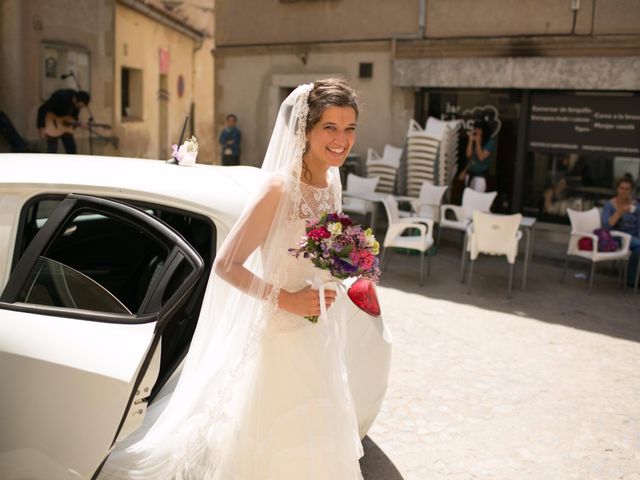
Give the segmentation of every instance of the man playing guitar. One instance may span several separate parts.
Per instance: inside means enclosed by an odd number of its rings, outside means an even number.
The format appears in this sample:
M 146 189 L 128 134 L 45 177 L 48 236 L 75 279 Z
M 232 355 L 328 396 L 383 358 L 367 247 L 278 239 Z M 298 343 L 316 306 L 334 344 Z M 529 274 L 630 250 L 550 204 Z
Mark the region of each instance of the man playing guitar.
M 61 138 L 65 149 L 66 153 L 74 155 L 77 151 L 76 143 L 73 134 L 73 130 L 78 124 L 78 120 L 79 110 L 88 106 L 90 99 L 90 94 L 85 91 L 78 91 L 70 89 L 61 89 L 54 92 L 38 109 L 37 126 L 39 130 L 41 138 L 45 138 L 47 142 L 47 153 L 57 153 L 58 143 L 58 138 Z

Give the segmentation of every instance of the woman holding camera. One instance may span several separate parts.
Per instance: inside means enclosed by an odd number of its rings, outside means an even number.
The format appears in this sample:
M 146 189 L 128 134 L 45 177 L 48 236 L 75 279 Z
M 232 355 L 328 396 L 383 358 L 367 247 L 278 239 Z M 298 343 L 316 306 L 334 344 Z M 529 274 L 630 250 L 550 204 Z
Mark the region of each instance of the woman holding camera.
M 460 173 L 458 178 L 465 181 L 465 185 L 479 192 L 485 192 L 487 188 L 486 178 L 489 174 L 491 165 L 491 156 L 495 148 L 495 139 L 491 137 L 491 130 L 487 122 L 478 119 L 474 124 L 473 129 L 468 132 L 468 141 L 466 151 L 467 165 Z

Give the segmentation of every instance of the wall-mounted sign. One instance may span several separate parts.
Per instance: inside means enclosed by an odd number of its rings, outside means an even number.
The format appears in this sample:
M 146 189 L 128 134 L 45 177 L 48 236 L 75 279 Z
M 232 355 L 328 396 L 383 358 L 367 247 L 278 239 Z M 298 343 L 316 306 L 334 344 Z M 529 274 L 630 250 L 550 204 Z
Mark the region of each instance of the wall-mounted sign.
M 464 121 L 466 129 L 470 130 L 476 121 L 485 121 L 491 130 L 491 137 L 495 137 L 500 131 L 502 123 L 499 117 L 499 113 L 496 107 L 492 105 L 487 105 L 483 106 L 477 106 L 471 109 L 463 110 L 459 118 L 460 118 Z
M 458 119 L 463 121 L 465 130 L 471 130 L 476 121 L 485 121 L 491 131 L 491 136 L 494 137 L 499 133 L 502 123 L 499 117 L 498 109 L 493 105 L 475 106 L 475 107 L 462 110 L 460 106 L 456 104 L 451 104 L 448 100 L 445 105 L 445 111 L 441 116 L 441 120 L 451 120 Z
M 170 58 L 170 54 L 168 50 L 160 48 L 159 51 L 159 74 L 169 74 Z
M 531 98 L 528 141 L 529 150 L 557 153 L 606 154 L 625 156 L 640 156 L 640 96 L 592 96 L 548 94 L 534 94 Z

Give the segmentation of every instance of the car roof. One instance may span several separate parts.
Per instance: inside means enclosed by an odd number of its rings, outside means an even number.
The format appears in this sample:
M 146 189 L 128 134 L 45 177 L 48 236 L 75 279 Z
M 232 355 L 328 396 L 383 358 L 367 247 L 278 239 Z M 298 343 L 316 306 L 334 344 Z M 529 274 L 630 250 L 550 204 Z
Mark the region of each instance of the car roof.
M 132 197 L 153 200 L 165 199 L 174 204 L 192 205 L 199 209 L 221 212 L 227 215 L 239 216 L 248 196 L 259 188 L 265 176 L 258 168 L 246 166 L 227 167 L 199 164 L 192 166 L 182 166 L 164 161 L 121 157 L 56 154 L 28 154 L 8 153 L 0 155 L 0 188 L 19 189 L 39 191 L 45 190 L 89 193 L 94 191 L 98 194 L 120 197 Z

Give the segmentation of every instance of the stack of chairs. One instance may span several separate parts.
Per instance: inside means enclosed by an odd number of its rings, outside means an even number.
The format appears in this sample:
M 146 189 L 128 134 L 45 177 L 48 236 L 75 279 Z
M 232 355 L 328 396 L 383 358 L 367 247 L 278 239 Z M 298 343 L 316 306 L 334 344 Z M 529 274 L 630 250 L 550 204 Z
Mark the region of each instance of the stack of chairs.
M 441 186 L 450 186 L 454 179 L 458 166 L 458 137 L 463 124 L 461 120 L 443 121 L 429 116 L 424 130 L 414 119 L 410 120 L 407 135 L 407 196 L 417 197 L 424 181 Z
M 366 164 L 367 168 L 367 177 L 372 178 L 379 178 L 375 191 L 380 193 L 395 194 L 395 189 L 397 173 L 400 165 L 400 159 L 403 152 L 402 148 L 395 147 L 386 143 L 381 157 L 374 149 L 370 148 L 368 150 L 367 160 Z
M 459 138 L 459 134 L 463 124 L 462 120 L 442 121 L 433 117 L 429 117 L 426 124 L 425 131 L 426 134 L 440 140 L 440 147 L 438 153 L 438 185 L 446 186 L 451 184 L 457 171 L 459 154 L 458 152 Z
M 425 131 L 415 120 L 410 119 L 407 135 L 407 195 L 411 197 L 418 197 L 423 182 L 426 181 L 434 185 L 438 185 L 439 176 L 438 154 L 438 150 L 440 146 L 440 140 L 432 135 L 428 135 Z

